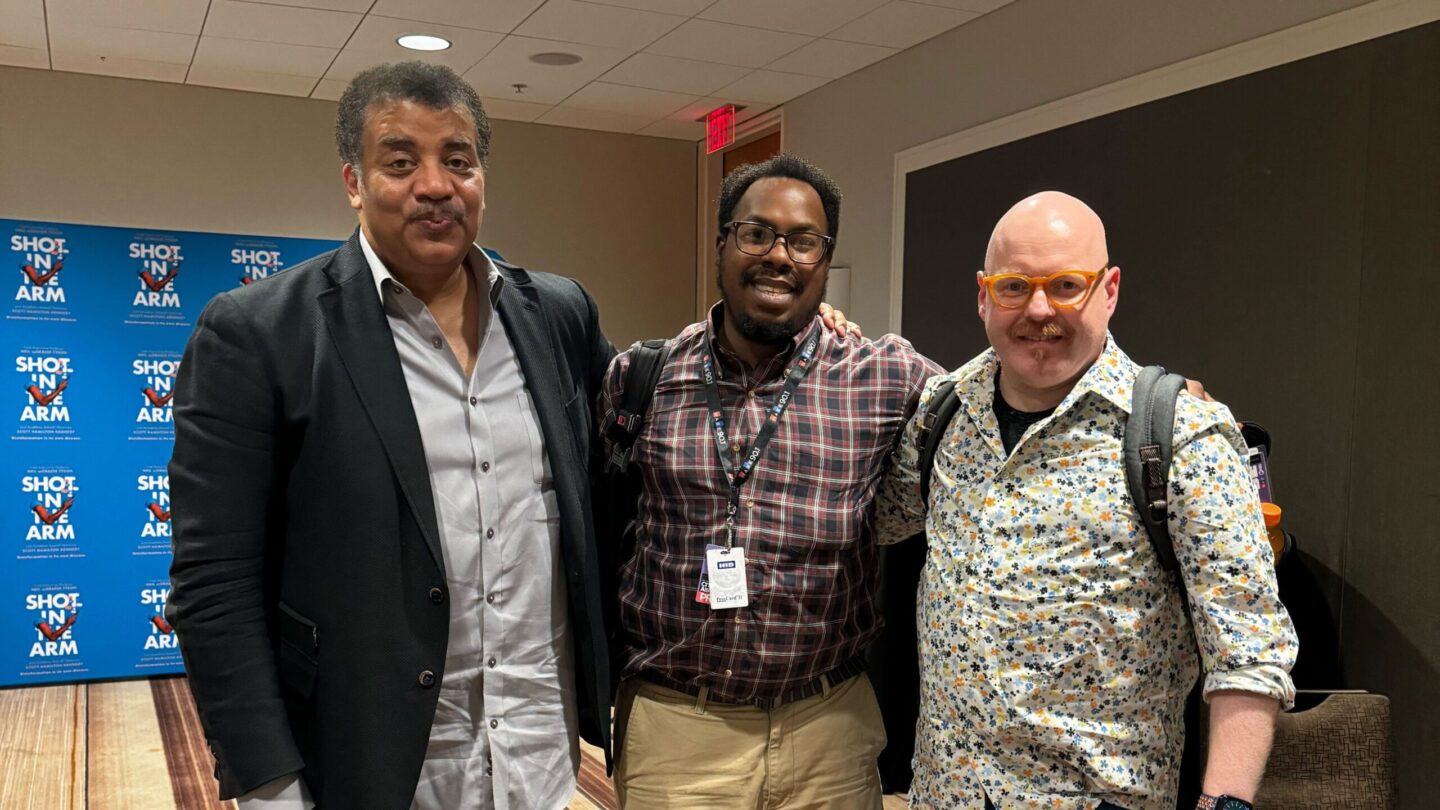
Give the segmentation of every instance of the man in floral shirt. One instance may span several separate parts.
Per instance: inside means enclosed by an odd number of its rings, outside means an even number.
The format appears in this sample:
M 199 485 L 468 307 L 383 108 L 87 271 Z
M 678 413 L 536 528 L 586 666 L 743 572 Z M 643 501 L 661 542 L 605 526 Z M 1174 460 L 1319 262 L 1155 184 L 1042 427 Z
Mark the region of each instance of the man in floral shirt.
M 881 540 L 896 541 L 926 527 L 930 544 L 919 596 L 918 619 L 922 685 L 911 803 L 923 807 L 1172 810 L 1183 738 L 1183 702 L 1202 665 L 1211 718 L 1209 760 L 1200 807 L 1247 808 L 1264 770 L 1278 707 L 1292 704 L 1295 690 L 1288 674 L 1298 648 L 1292 625 L 1277 593 L 1256 492 L 1242 457 L 1243 441 L 1227 408 L 1183 394 L 1176 406 L 1169 523 L 1190 608 L 1155 554 L 1127 489 L 1121 444 L 1138 367 L 1120 350 L 1106 329 L 1119 295 L 1121 269 L 1110 265 L 1102 222 L 1083 202 L 1058 192 L 1042 192 L 1018 203 L 996 225 L 978 281 L 977 306 L 992 348 L 951 374 L 930 380 L 918 406 L 923 416 L 941 379 L 954 379 L 962 403 L 937 452 L 927 509 L 920 501 L 918 418 L 907 426 L 879 496 L 878 517 Z

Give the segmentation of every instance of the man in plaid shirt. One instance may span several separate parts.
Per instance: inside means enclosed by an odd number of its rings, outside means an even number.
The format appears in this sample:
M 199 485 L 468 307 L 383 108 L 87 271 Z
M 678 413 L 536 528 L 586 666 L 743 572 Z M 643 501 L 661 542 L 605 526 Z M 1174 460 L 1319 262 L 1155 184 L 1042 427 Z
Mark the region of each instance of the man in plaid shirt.
M 834 335 L 817 317 L 839 224 L 840 191 L 823 172 L 797 157 L 784 155 L 734 171 L 721 188 L 716 262 L 722 302 L 676 337 L 632 452 L 642 474 L 635 551 L 621 572 L 622 678 L 617 708 L 616 788 L 624 808 L 691 807 L 879 808 L 882 796 L 875 758 L 886 743 L 879 708 L 862 664 L 862 652 L 880 631 L 872 500 L 894 442 L 928 377 L 941 371 L 896 335 L 873 341 Z M 607 425 L 613 421 L 630 365 L 628 352 L 611 363 L 600 398 Z

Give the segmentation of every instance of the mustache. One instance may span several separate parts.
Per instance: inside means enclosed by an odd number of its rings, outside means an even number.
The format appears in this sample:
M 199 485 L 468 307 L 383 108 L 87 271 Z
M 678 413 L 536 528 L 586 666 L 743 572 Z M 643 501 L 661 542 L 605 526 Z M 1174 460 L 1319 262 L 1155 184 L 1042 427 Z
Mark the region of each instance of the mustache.
M 447 203 L 444 204 L 427 204 L 411 212 L 407 220 L 412 222 L 435 219 L 445 219 L 459 223 L 465 220 L 465 210 L 457 204 Z
M 1025 330 L 1016 334 L 1015 338 L 1021 338 L 1034 336 L 1043 337 L 1064 337 L 1066 332 L 1056 323 L 1051 321 L 1045 323 L 1037 330 Z
M 797 290 L 801 286 L 798 279 L 794 274 L 785 272 L 777 272 L 761 266 L 750 268 L 743 272 L 741 278 L 744 283 L 753 283 L 758 280 L 775 281 L 784 283 Z

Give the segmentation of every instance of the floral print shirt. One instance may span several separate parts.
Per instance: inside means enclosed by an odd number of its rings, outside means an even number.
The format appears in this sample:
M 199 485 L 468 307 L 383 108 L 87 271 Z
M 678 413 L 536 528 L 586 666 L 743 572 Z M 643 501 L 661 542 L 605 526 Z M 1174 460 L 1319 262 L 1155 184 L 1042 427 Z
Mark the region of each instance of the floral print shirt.
M 940 381 L 953 377 L 962 405 L 943 436 L 932 476 L 928 510 L 920 504 L 918 416 L 907 424 L 878 497 L 877 520 L 881 542 L 899 541 L 925 528 L 929 544 L 917 608 L 922 693 L 910 802 L 917 807 L 982 807 L 986 795 L 1000 808 L 1094 809 L 1103 799 L 1131 810 L 1173 810 L 1183 736 L 1183 703 L 1203 664 L 1206 691 L 1237 690 L 1273 696 L 1285 707 L 1293 706 L 1294 688 L 1288 673 L 1299 647 L 1289 616 L 1279 600 L 1257 492 L 1242 453 L 1245 445 L 1227 408 L 1183 393 L 1177 402 L 1169 497 L 1169 525 L 1194 621 L 1188 618 L 1174 577 L 1161 567 L 1127 488 L 1121 445 L 1138 368 L 1109 337 L 1102 354 L 1050 416 L 1032 426 L 1008 456 L 1004 453 L 993 407 L 998 358 L 991 349 L 950 374 L 931 379 L 922 395 L 918 415 L 926 413 Z

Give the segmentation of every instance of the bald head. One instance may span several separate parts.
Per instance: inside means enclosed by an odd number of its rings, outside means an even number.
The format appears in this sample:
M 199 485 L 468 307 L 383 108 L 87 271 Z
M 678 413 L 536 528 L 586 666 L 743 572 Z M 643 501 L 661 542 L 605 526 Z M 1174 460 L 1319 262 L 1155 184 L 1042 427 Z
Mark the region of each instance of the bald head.
M 1042 191 L 1024 199 L 1015 205 L 997 222 L 987 247 L 984 270 L 987 275 L 1004 271 L 1017 262 L 1024 264 L 1052 265 L 1057 261 L 1079 269 L 1098 270 L 1108 264 L 1108 251 L 1103 223 L 1095 212 L 1081 200 L 1059 191 Z

